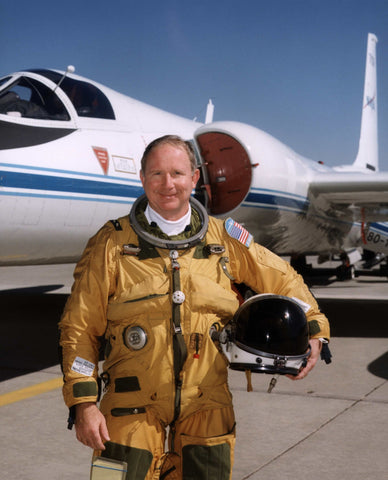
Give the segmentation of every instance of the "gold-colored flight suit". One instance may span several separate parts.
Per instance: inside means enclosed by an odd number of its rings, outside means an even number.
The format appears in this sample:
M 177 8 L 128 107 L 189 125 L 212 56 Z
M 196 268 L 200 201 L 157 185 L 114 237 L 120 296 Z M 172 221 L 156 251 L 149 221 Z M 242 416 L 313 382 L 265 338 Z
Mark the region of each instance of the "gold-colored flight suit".
M 168 249 L 156 248 L 139 239 L 130 224 L 128 216 L 109 222 L 90 240 L 74 273 L 75 281 L 60 324 L 64 379 L 63 395 L 68 407 L 84 402 L 96 402 L 98 397 L 97 370 L 100 341 L 105 336 L 105 361 L 103 366 L 104 394 L 99 407 L 106 418 L 110 439 L 101 455 L 128 462 L 127 480 L 157 479 L 162 469 L 171 471 L 170 475 L 159 476 L 166 479 L 212 479 L 227 480 L 231 478 L 235 429 L 232 397 L 227 384 L 227 361 L 210 337 L 211 326 L 221 327 L 231 320 L 239 305 L 230 277 L 237 283 L 244 283 L 258 293 L 271 293 L 298 298 L 312 306 L 307 313 L 311 337 L 329 337 L 328 323 L 302 279 L 287 263 L 263 247 L 253 242 L 248 247 L 228 234 L 223 221 L 209 217 L 208 232 L 202 242 L 185 250 L 180 250 L 174 264 Z M 166 431 L 170 425 L 169 448 L 176 454 L 164 457 Z M 155 235 L 164 235 L 155 227 L 147 227 L 143 212 L 139 211 L 140 222 Z M 174 343 L 178 336 L 185 342 L 181 360 Z M 179 305 L 173 302 L 172 295 L 176 289 L 185 294 Z M 198 230 L 198 216 L 193 208 L 191 232 Z M 178 273 L 178 286 L 172 282 Z

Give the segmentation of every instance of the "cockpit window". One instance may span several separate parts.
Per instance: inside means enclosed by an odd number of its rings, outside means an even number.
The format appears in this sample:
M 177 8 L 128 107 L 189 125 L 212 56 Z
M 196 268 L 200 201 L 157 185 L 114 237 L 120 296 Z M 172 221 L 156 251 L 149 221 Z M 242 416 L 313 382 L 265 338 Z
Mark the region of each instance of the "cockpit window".
M 37 70 L 29 70 L 32 72 L 37 73 L 51 80 L 58 85 L 59 83 L 61 89 L 66 93 L 72 102 L 78 115 L 82 117 L 90 117 L 108 119 L 115 119 L 114 111 L 108 99 L 99 88 L 89 83 L 68 77 L 62 78 L 63 77 L 60 73 L 50 70 L 35 69 Z
M 0 113 L 16 116 L 28 118 L 65 121 L 70 120 L 70 117 L 62 102 L 54 92 L 42 83 L 27 77 L 20 77 L 0 94 Z

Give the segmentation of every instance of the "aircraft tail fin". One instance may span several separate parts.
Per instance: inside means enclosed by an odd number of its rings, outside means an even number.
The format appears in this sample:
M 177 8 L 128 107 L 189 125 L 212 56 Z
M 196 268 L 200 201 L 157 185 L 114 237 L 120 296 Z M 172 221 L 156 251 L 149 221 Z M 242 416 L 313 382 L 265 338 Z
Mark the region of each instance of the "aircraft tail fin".
M 369 32 L 368 37 L 366 60 L 365 78 L 363 98 L 363 105 L 361 121 L 361 127 L 358 153 L 355 161 L 352 166 L 354 169 L 375 171 L 379 171 L 378 146 L 378 128 L 377 105 L 377 86 L 376 63 L 376 51 L 377 37 L 373 34 Z

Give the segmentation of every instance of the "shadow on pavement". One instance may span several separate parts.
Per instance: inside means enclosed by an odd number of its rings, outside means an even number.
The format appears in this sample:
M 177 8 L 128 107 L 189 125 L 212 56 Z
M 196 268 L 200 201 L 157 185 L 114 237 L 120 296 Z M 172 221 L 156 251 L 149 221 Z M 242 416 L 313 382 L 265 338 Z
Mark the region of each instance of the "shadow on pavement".
M 388 350 L 387 352 L 379 357 L 368 365 L 368 371 L 372 374 L 379 377 L 383 378 L 388 381 Z
M 0 381 L 47 368 L 58 364 L 58 325 L 68 294 L 44 294 L 61 287 L 57 285 L 46 285 L 44 286 L 4 291 L 0 292 L 0 307 L 1 311 L 0 328 Z M 320 309 L 329 317 L 333 337 L 388 337 L 388 323 L 387 314 L 388 300 L 328 299 L 319 299 Z M 368 368 L 371 373 L 383 378 L 388 378 L 388 353 L 370 364 Z
M 0 311 L 2 312 L 0 322 L 0 381 L 22 375 L 58 364 L 58 323 L 68 296 L 59 294 L 46 295 L 42 292 L 52 291 L 54 286 L 45 286 L 5 291 L 0 292 Z

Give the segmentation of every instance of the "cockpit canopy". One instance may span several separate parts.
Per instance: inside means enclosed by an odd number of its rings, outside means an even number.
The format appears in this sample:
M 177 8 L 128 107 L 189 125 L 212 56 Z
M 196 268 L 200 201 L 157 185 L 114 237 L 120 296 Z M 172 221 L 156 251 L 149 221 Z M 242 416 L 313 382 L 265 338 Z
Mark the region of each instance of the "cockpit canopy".
M 35 69 L 26 71 L 45 77 L 59 86 L 53 89 L 36 79 L 25 75 L 18 76 L 13 83 L 11 77 L 6 77 L 0 80 L 0 114 L 5 114 L 28 118 L 65 121 L 70 120 L 70 115 L 62 101 L 56 93 L 57 88 L 62 89 L 72 103 L 79 117 L 84 117 L 106 119 L 115 119 L 114 111 L 108 99 L 102 91 L 93 84 L 66 76 L 62 80 L 63 74 L 54 71 L 41 69 Z

